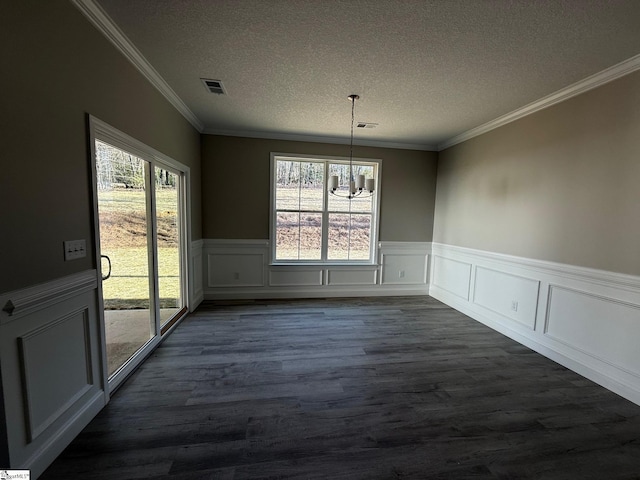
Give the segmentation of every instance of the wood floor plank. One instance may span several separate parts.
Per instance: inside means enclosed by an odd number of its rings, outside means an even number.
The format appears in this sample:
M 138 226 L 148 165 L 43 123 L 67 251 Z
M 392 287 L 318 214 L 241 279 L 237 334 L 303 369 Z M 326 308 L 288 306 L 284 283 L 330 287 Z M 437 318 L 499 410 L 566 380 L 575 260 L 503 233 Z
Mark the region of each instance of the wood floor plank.
M 45 480 L 77 478 L 89 479 L 154 478 L 166 480 L 321 479 L 640 479 L 640 406 L 635 405 L 429 297 L 368 298 L 338 299 L 207 302 L 189 316 L 113 396 L 112 400 L 41 477 Z

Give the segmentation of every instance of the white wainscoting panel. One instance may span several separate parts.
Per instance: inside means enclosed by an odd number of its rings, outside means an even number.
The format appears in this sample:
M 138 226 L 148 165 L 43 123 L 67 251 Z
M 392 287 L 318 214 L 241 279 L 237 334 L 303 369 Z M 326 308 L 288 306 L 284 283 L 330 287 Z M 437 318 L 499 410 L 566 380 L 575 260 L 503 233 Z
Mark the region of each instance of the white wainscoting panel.
M 433 268 L 431 282 L 438 287 L 465 300 L 469 300 L 469 292 L 471 276 L 471 264 L 469 263 L 437 255 L 432 256 Z
M 430 242 L 379 242 L 378 247 L 378 264 L 269 264 L 270 247 L 268 240 L 204 240 L 203 254 L 206 259 L 203 268 L 207 284 L 203 295 L 208 299 L 259 298 L 294 298 L 336 296 L 427 295 L 428 291 L 427 274 Z M 387 283 L 380 280 L 382 271 L 387 271 L 390 279 Z M 401 270 L 405 272 L 403 278 L 398 274 Z M 395 275 L 398 280 L 390 280 Z
M 496 313 L 527 326 L 531 330 L 535 330 L 536 315 L 540 281 L 527 278 L 484 267 L 476 266 L 475 274 L 473 302 Z
M 640 349 L 637 342 L 640 337 L 640 277 L 453 246 L 433 243 L 432 248 L 431 295 L 458 310 L 640 405 Z M 472 278 L 469 283 L 470 301 L 464 298 L 467 270 Z M 511 309 L 513 301 L 517 302 L 517 312 Z
M 326 271 L 327 279 L 325 284 L 332 286 L 372 285 L 376 285 L 378 269 L 376 268 L 361 268 L 353 267 L 347 268 L 329 267 Z
M 209 287 L 236 287 L 240 286 L 249 287 L 264 286 L 264 281 L 263 271 L 264 257 L 262 254 L 251 253 L 235 254 L 227 253 L 220 254 L 217 253 L 208 255 Z
M 315 268 L 295 267 L 290 266 L 286 267 L 278 267 L 269 269 L 269 286 L 280 287 L 284 286 L 288 287 L 299 286 L 321 286 L 323 283 L 323 270 L 319 267 Z
M 32 478 L 37 477 L 105 405 L 108 399 L 103 375 L 97 295 L 97 271 L 90 270 L 32 287 L 0 295 L 0 304 L 13 303 L 26 306 L 22 299 L 30 297 L 28 308 L 14 311 L 14 316 L 5 311 L 0 312 L 0 356 L 10 458 L 10 468 L 31 470 Z M 37 301 L 39 290 L 42 302 Z M 58 296 L 51 294 L 58 291 Z
M 570 347 L 593 356 L 635 376 L 640 380 L 640 364 L 639 359 L 640 343 L 640 305 L 634 304 L 550 284 L 549 302 L 545 330 L 546 335 Z
M 45 325 L 18 338 L 20 348 L 27 409 L 27 422 L 29 426 L 29 441 L 31 442 L 75 403 L 83 395 L 90 389 L 93 382 L 93 372 L 90 343 L 90 330 L 88 309 L 83 309 L 69 314 Z M 64 350 L 59 349 L 61 345 L 65 345 Z
M 422 242 L 380 242 L 380 261 L 382 274 L 380 282 L 384 285 L 426 285 L 428 282 L 428 265 L 430 249 L 430 243 Z
M 205 270 L 206 270 L 207 286 L 204 297 L 213 289 L 261 288 L 265 286 L 265 268 L 268 256 L 268 242 L 261 240 L 216 240 L 203 240 L 203 254 L 206 259 Z

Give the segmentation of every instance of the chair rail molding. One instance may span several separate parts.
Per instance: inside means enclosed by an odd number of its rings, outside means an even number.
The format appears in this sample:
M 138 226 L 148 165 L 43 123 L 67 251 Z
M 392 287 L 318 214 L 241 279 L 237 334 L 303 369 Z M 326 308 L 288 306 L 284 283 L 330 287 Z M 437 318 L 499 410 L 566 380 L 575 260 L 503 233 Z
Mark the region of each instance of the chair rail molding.
M 93 269 L 63 277 L 48 282 L 6 293 L 0 295 L 0 304 L 2 311 L 0 318 L 0 325 L 32 313 L 38 310 L 47 308 L 54 304 L 81 293 L 97 288 L 97 271 Z

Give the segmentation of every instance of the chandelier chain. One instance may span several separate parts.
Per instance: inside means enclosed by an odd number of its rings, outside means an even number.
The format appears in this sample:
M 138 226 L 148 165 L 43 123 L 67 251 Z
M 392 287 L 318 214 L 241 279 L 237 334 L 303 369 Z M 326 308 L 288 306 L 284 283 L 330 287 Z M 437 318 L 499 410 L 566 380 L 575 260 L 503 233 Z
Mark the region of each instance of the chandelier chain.
M 350 154 L 349 161 L 350 159 L 349 169 L 350 167 L 349 176 L 349 181 L 354 181 L 352 161 L 353 157 L 353 148 L 354 126 L 354 116 L 355 104 L 356 96 L 352 96 L 351 99 L 352 104 L 351 115 L 351 122 L 350 145 Z

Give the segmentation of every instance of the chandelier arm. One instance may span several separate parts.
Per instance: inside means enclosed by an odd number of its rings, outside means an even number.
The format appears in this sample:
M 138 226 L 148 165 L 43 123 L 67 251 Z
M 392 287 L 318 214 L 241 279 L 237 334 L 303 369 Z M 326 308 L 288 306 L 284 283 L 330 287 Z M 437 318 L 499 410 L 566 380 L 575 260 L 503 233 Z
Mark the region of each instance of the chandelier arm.
M 352 199 L 358 197 L 364 198 L 368 198 L 373 196 L 374 192 L 364 190 L 360 190 L 357 192 L 352 194 L 347 192 L 347 194 L 342 194 L 332 191 L 328 192 L 332 195 L 336 196 L 336 197 Z M 365 194 L 366 192 L 366 195 L 362 195 Z

